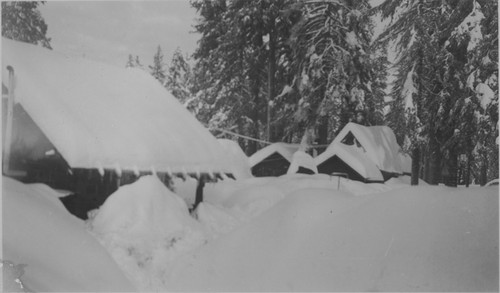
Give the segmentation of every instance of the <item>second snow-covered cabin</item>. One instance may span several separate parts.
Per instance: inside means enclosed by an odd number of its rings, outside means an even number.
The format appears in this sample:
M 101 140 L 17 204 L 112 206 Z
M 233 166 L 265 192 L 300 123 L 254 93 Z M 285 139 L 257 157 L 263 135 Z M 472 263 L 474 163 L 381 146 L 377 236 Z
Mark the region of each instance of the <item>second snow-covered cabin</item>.
M 325 153 L 316 158 L 319 173 L 328 173 L 342 169 L 351 169 L 357 172 L 355 176 L 364 179 L 360 181 L 385 181 L 392 177 L 396 177 L 405 174 L 411 171 L 411 158 L 407 155 L 403 153 L 392 130 L 386 126 L 364 126 L 350 122 L 339 133 L 325 152 Z M 374 165 L 382 176 L 382 180 L 374 171 Z M 363 169 L 366 175 L 360 174 L 362 169 Z
M 274 176 L 280 176 L 286 174 L 291 164 L 293 155 L 299 148 L 300 144 L 291 144 L 279 142 L 271 144 L 261 149 L 249 157 L 250 166 L 253 175 L 257 177 Z
M 97 204 L 102 201 L 121 184 L 132 182 L 144 174 L 156 174 L 167 183 L 172 176 L 191 176 L 199 179 L 232 176 L 231 166 L 215 137 L 200 123 L 156 80 L 148 73 L 139 69 L 117 67 L 81 58 L 71 58 L 59 53 L 41 47 L 2 38 L 2 98 L 4 175 L 14 177 L 25 182 L 43 182 L 57 189 L 65 189 L 91 197 L 96 197 Z

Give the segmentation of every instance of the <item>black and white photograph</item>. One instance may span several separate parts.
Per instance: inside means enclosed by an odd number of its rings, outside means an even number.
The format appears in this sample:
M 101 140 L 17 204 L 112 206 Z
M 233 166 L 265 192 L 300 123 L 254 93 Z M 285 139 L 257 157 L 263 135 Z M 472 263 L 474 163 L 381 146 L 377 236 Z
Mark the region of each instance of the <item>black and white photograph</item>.
M 0 234 L 1 292 L 499 292 L 499 223 L 498 0 L 249 0 L 1 1 L 2 163 Z

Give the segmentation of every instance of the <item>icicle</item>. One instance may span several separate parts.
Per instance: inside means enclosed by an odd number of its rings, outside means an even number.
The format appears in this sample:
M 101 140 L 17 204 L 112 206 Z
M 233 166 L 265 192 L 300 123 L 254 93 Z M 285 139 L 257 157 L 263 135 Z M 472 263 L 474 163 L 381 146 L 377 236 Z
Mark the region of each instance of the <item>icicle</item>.
M 99 161 L 97 164 L 97 168 L 99 173 L 101 177 L 103 177 L 105 173 L 104 169 L 101 163 Z
M 215 180 L 216 178 L 216 177 L 213 171 L 211 170 L 209 170 L 208 173 L 208 175 L 211 180 Z
M 123 176 L 122 175 L 122 170 L 119 164 L 117 163 L 115 163 L 114 167 L 116 175 L 119 177 Z
M 56 154 L 54 153 L 56 153 L 54 149 L 50 149 L 52 150 L 49 150 L 45 152 L 45 156 L 52 156 Z

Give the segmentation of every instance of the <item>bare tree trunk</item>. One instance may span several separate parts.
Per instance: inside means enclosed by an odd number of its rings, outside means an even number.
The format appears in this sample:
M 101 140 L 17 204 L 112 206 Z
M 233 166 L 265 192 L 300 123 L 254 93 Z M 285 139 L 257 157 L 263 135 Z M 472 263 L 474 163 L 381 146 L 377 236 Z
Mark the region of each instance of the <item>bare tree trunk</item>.
M 276 67 L 275 54 L 276 48 L 275 44 L 274 19 L 271 19 L 270 23 L 269 32 L 269 45 L 268 68 L 268 97 L 267 106 L 266 137 L 268 141 L 272 141 L 275 139 L 271 135 L 271 113 L 272 109 L 271 104 L 275 96 L 275 75 Z
M 470 181 L 471 162 L 471 154 L 467 154 L 467 158 L 465 178 L 465 186 L 468 187 L 469 187 Z
M 481 159 L 480 175 L 479 182 L 481 186 L 484 186 L 487 182 L 487 176 L 488 164 L 486 152 L 483 154 L 481 154 L 482 160 Z
M 429 159 L 427 168 L 428 167 L 429 168 L 428 173 L 429 177 L 428 179 L 428 183 L 432 185 L 436 185 L 440 182 L 441 176 L 441 169 L 440 171 L 441 163 L 439 145 L 437 140 L 434 136 L 434 134 L 431 134 L 431 136 L 429 140 Z
M 318 141 L 317 139 L 318 144 L 323 145 L 329 144 L 328 143 L 328 117 L 324 116 L 319 118 L 318 133 Z M 317 148 L 318 155 L 319 154 L 321 154 L 326 148 L 327 147 L 323 148 Z
M 260 114 L 259 110 L 260 100 L 259 96 L 260 86 L 260 78 L 257 72 L 254 77 L 253 83 L 251 91 L 252 91 L 252 96 L 254 103 L 254 108 L 252 112 L 253 127 L 252 128 L 253 132 L 251 136 L 252 136 L 257 139 L 261 138 L 260 137 L 259 124 L 259 114 Z M 248 155 L 251 155 L 257 151 L 257 142 L 255 141 L 249 141 L 248 151 Z
M 457 187 L 458 184 L 457 181 L 458 158 L 456 154 L 452 151 L 449 158 L 447 162 L 448 168 L 449 173 L 446 179 L 446 186 L 453 187 Z
M 411 185 L 418 185 L 419 181 L 420 160 L 420 151 L 419 147 L 415 147 L 412 152 L 412 160 L 411 179 Z

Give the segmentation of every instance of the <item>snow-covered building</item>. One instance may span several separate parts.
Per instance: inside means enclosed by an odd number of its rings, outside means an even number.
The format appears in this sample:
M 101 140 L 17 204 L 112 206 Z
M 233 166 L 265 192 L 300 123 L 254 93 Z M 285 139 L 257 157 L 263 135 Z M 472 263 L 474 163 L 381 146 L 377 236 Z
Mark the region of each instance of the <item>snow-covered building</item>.
M 292 161 L 293 154 L 299 149 L 300 145 L 298 144 L 291 144 L 279 142 L 268 145 L 261 149 L 249 157 L 250 166 L 253 175 L 258 177 L 271 176 L 280 176 L 286 174 Z
M 227 159 L 217 139 L 159 83 L 148 73 L 139 69 L 117 67 L 81 58 L 72 58 L 41 47 L 2 38 L 2 94 L 3 126 L 4 156 L 10 164 L 2 169 L 4 174 L 18 177 L 26 182 L 44 182 L 56 188 L 63 188 L 86 194 L 110 194 L 121 184 L 135 180 L 142 174 L 156 174 L 167 182 L 172 176 L 213 178 L 233 175 Z
M 364 126 L 350 122 L 339 133 L 325 152 L 316 158 L 319 173 L 341 172 L 341 170 L 349 168 L 357 172 L 364 179 L 361 181 L 380 181 L 380 177 L 374 171 L 373 165 L 378 169 L 382 176 L 384 181 L 392 177 L 396 177 L 400 175 L 411 173 L 411 158 L 407 155 L 403 153 L 401 148 L 397 142 L 394 132 L 388 126 Z

